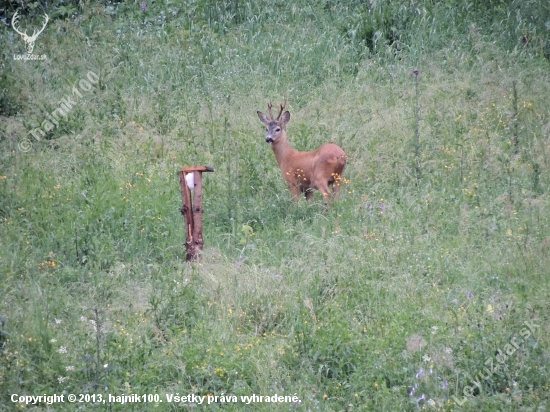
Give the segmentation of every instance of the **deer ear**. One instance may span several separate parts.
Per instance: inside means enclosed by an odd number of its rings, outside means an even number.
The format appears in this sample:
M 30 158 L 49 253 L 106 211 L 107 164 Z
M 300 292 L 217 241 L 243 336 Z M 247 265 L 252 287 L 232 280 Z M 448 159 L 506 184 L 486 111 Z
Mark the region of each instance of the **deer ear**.
M 291 112 L 287 111 L 282 115 L 281 121 L 286 125 L 289 122 L 290 118 L 290 113 Z
M 268 126 L 269 122 L 267 118 L 266 115 L 259 111 L 257 111 L 258 116 L 261 121 Z

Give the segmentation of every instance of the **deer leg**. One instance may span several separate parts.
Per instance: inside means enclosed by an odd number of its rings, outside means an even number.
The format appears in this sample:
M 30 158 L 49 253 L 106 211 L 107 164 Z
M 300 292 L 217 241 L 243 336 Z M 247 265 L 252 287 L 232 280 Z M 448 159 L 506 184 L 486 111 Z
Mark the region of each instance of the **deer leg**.
M 308 201 L 312 202 L 314 197 L 314 193 L 313 189 L 307 189 L 305 192 L 305 196 L 307 200 Z
M 331 198 L 331 192 L 329 188 L 328 183 L 326 183 L 318 188 L 319 190 L 323 195 L 325 206 L 327 206 Z
M 337 199 L 341 190 L 342 180 L 336 180 L 332 185 L 333 192 L 334 194 L 334 198 Z
M 300 186 L 289 183 L 289 189 L 291 193 L 293 202 L 297 202 L 299 200 L 300 192 L 301 194 Z

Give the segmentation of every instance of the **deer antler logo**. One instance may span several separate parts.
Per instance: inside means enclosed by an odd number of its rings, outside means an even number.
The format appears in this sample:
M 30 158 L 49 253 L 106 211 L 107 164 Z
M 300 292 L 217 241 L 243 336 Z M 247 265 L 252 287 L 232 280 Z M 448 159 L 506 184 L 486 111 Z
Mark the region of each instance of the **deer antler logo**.
M 35 29 L 32 36 L 28 36 L 26 32 L 22 32 L 17 28 L 18 22 L 18 11 L 13 15 L 11 23 L 14 29 L 17 33 L 21 35 L 23 39 L 26 43 L 26 47 L 28 54 L 32 54 L 34 48 L 34 44 L 36 40 L 39 35 L 45 28 L 49 20 L 48 14 L 44 14 L 45 20 L 43 27 L 38 31 Z

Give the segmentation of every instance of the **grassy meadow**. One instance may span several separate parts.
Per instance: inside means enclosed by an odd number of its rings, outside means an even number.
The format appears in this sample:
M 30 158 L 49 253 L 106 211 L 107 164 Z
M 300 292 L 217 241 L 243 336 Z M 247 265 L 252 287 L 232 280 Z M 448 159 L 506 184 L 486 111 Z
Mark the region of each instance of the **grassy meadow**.
M 7 23 L 0 26 L 0 410 L 48 410 L 407 411 L 547 411 L 550 404 L 550 10 L 544 2 L 511 0 L 478 2 L 411 0 L 381 1 L 225 1 L 204 0 L 127 2 L 97 1 L 5 2 L 5 22 L 20 9 L 20 25 L 30 33 L 47 12 L 51 18 L 32 51 L 48 59 L 37 61 L 16 59 L 26 51 L 23 39 Z M 293 203 L 256 112 L 287 97 L 291 119 L 286 130 L 293 148 L 309 151 L 329 141 L 340 145 L 349 155 L 341 197 L 325 212 L 319 192 L 312 203 Z M 201 262 L 185 263 L 185 233 L 178 170 L 187 165 L 210 165 L 216 172 L 204 174 L 204 251 Z M 88 402 L 26 405 L 13 396 L 88 394 Z M 109 396 L 159 394 L 151 403 L 96 402 Z M 293 402 L 242 402 L 241 396 L 297 396 Z M 216 402 L 168 401 L 167 395 L 188 396 L 218 396 Z M 50 115 L 60 108 L 70 109 L 54 123 Z

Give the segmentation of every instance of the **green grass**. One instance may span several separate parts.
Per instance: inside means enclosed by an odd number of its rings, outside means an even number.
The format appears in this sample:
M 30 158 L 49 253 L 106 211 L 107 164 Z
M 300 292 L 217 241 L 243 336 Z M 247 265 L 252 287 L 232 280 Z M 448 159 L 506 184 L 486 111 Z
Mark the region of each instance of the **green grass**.
M 231 2 L 195 1 L 185 7 L 169 2 L 150 3 L 144 13 L 138 3 L 68 5 L 49 11 L 54 17 L 36 43 L 34 53 L 49 55 L 43 63 L 12 59 L 25 50 L 23 40 L 9 27 L 1 27 L 0 168 L 0 411 L 25 408 L 10 401 L 11 394 L 158 394 L 165 402 L 136 407 L 112 403 L 111 410 L 187 410 L 187 403 L 168 403 L 165 394 L 235 396 L 240 401 L 195 407 L 216 410 L 418 411 L 546 411 L 549 385 L 550 121 L 547 10 L 536 2 L 523 2 L 512 16 L 498 2 L 463 7 L 453 1 L 417 4 L 419 12 L 407 2 L 361 4 L 334 2 Z M 312 204 L 292 202 L 255 112 L 287 96 L 292 117 L 287 132 L 294 148 L 311 151 L 329 140 L 343 147 L 349 158 L 341 198 L 325 213 L 319 193 Z M 204 254 L 201 263 L 186 264 L 178 171 L 183 165 L 213 165 L 215 173 L 204 174 Z M 519 347 L 492 376 L 460 407 L 464 389 L 515 336 Z M 69 95 L 76 101 L 68 116 L 39 141 L 29 134 Z M 239 396 L 297 395 L 302 404 L 241 403 Z M 72 91 L 90 70 L 99 75 L 97 85 L 77 98 Z M 525 322 L 538 325 L 526 338 Z M 75 410 L 67 403 L 55 405 L 55 410 Z M 22 141 L 33 145 L 29 152 L 21 151 Z M 417 101 L 414 69 L 419 68 Z M 28 409 L 47 410 L 43 404 Z

